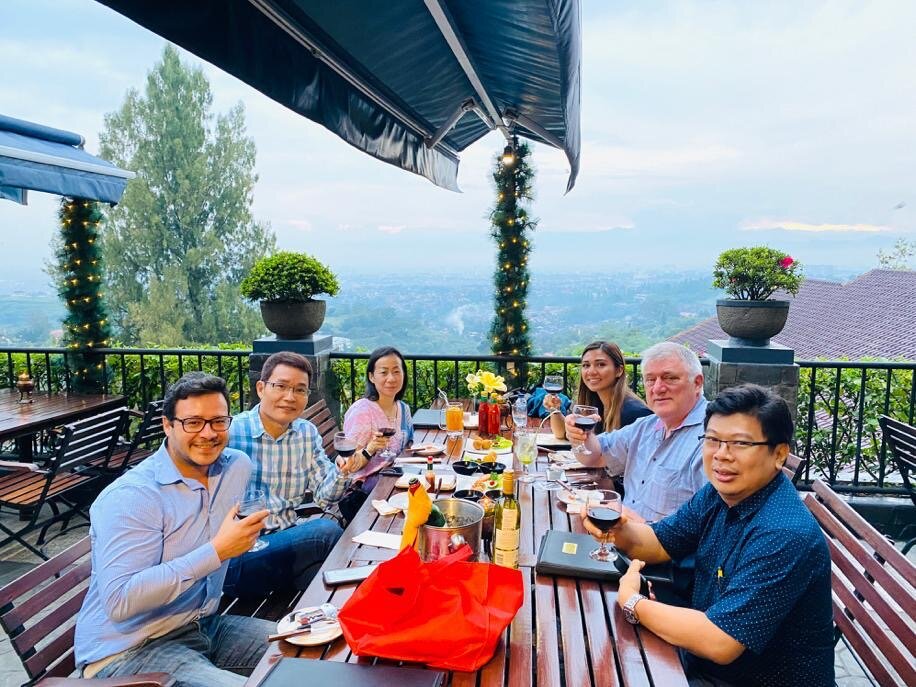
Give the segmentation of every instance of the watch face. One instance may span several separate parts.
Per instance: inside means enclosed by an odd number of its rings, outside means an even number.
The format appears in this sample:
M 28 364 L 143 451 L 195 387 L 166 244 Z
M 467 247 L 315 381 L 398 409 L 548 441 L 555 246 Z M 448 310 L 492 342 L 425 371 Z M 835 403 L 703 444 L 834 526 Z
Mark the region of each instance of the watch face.
M 635 625 L 639 623 L 638 617 L 635 611 L 635 607 L 638 602 L 646 597 L 638 593 L 631 596 L 625 603 L 623 609 L 624 616 L 627 621 L 628 622 Z

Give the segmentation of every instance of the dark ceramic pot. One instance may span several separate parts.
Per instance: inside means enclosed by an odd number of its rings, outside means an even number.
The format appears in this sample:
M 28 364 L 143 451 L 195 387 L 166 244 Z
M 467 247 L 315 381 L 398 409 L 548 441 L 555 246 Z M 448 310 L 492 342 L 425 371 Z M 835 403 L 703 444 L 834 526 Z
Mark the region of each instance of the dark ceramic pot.
M 754 301 L 725 299 L 721 299 L 716 302 L 718 322 L 723 331 L 731 337 L 730 343 L 747 346 L 767 346 L 771 338 L 781 332 L 787 321 L 790 302 L 783 300 L 758 300 Z
M 318 331 L 324 321 L 326 310 L 326 302 L 322 300 L 312 300 L 308 301 L 260 301 L 260 307 L 263 321 L 268 330 L 276 334 L 278 339 L 300 339 L 308 337 Z

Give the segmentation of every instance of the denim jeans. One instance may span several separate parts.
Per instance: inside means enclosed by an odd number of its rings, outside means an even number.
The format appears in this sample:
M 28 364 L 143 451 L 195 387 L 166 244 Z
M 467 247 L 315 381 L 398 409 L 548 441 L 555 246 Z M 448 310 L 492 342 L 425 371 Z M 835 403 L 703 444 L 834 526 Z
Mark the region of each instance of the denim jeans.
M 264 536 L 269 545 L 260 551 L 250 551 L 230 561 L 223 589 L 225 595 L 236 597 L 260 597 L 271 591 L 292 589 L 305 590 L 343 532 L 337 522 L 322 518 L 316 518 Z
M 117 659 L 102 668 L 94 677 L 101 678 L 152 672 L 166 672 L 176 678 L 178 687 L 233 687 L 243 685 L 267 648 L 267 635 L 276 631 L 276 624 L 262 619 L 228 615 L 213 615 L 186 625 L 158 638 L 149 640 L 127 651 Z

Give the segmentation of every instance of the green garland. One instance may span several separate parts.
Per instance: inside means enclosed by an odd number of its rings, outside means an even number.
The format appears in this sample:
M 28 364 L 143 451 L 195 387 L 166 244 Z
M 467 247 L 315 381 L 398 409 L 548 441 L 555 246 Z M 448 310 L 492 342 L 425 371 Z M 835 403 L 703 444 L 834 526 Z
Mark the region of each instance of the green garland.
M 490 330 L 491 349 L 495 355 L 526 357 L 531 354 L 531 343 L 525 313 L 529 281 L 528 258 L 531 248 L 528 232 L 536 227 L 537 221 L 529 216 L 525 206 L 532 200 L 532 182 L 534 173 L 529 163 L 530 149 L 527 144 L 519 144 L 516 138 L 511 145 L 497 157 L 493 178 L 496 184 L 497 200 L 491 215 L 491 235 L 497 243 L 498 257 L 494 274 L 495 302 L 494 318 Z M 526 365 L 499 365 L 499 373 L 504 374 L 510 387 L 525 386 L 527 379 Z M 504 156 L 514 149 L 514 157 L 509 161 L 504 161 Z
M 59 214 L 63 242 L 57 251 L 58 274 L 62 276 L 58 292 L 69 310 L 64 322 L 64 344 L 69 350 L 67 357 L 71 390 L 78 393 L 101 393 L 105 387 L 107 376 L 104 355 L 93 351 L 110 345 L 111 329 L 102 291 L 102 265 L 99 229 L 103 218 L 98 203 L 80 198 L 62 198 Z

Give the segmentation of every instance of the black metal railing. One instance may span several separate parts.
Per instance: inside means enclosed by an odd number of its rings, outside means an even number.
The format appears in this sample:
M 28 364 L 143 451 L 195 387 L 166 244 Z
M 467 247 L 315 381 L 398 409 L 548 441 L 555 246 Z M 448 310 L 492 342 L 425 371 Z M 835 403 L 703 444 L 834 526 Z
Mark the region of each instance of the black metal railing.
M 903 493 L 878 424 L 878 416 L 885 414 L 911 424 L 916 416 L 916 362 L 799 361 L 800 373 L 796 430 L 796 452 L 808 460 L 804 480 L 821 477 L 840 491 Z M 168 385 L 189 370 L 203 370 L 224 377 L 230 387 L 233 413 L 246 407 L 252 393 L 248 382 L 249 350 L 122 348 L 99 350 L 104 354 L 107 377 L 106 392 L 124 394 L 132 407 L 142 407 L 150 400 L 162 397 Z M 574 391 L 578 383 L 578 357 L 536 356 L 520 360 L 487 355 L 452 356 L 407 354 L 407 387 L 404 400 L 414 409 L 431 405 L 440 387 L 452 398 L 468 397 L 466 375 L 480 368 L 492 370 L 507 366 L 525 367 L 528 388 L 539 384 L 545 374 L 562 374 L 567 394 Z M 17 374 L 25 369 L 37 381 L 39 391 L 59 392 L 69 388 L 68 351 L 63 348 L 0 348 L 0 366 L 6 356 L 6 386 L 14 386 Z M 337 398 L 343 410 L 364 393 L 367 353 L 331 352 L 331 373 L 323 385 L 325 392 Z M 644 397 L 639 358 L 626 358 L 629 383 L 638 394 Z M 513 376 L 505 375 L 511 388 Z

